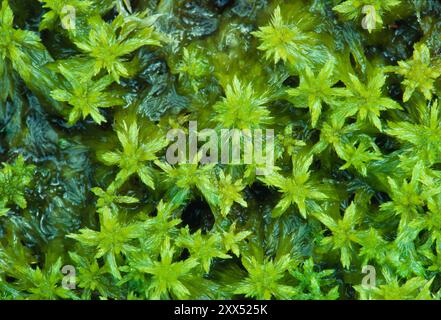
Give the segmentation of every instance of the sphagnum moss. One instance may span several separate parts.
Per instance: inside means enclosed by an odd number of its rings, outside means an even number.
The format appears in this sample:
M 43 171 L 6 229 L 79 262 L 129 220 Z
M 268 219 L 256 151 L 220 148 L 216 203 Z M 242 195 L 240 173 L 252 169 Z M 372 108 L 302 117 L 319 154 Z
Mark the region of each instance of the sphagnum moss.
M 0 14 L 0 153 L 3 164 L 0 170 L 0 298 L 5 299 L 395 299 L 439 299 L 441 275 L 441 171 L 439 97 L 441 90 L 441 28 L 438 22 L 441 6 L 437 1 L 386 0 L 237 1 L 196 1 L 190 6 L 184 1 L 72 0 L 66 1 L 2 0 Z M 274 133 L 274 162 L 263 176 L 255 173 L 260 163 L 197 163 L 205 156 L 200 152 L 178 163 L 168 162 L 171 140 L 167 134 L 173 129 L 191 137 L 190 120 L 198 123 L 200 129 L 212 129 L 188 149 L 202 146 L 209 136 L 219 134 L 224 128 L 251 132 L 271 129 Z M 77 282 L 66 284 L 63 266 L 74 267 Z M 376 271 L 366 284 L 366 270 Z M 246 135 L 236 143 L 246 147 Z

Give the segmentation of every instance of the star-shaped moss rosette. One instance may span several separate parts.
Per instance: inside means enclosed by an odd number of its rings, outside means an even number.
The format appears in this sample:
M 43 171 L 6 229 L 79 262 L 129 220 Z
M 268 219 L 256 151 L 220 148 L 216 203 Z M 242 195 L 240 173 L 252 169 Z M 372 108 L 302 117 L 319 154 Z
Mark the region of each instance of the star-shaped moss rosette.
M 404 61 L 403 60 L 399 61 L 397 67 L 390 67 L 387 69 L 391 70 L 404 77 L 402 84 L 405 89 L 403 96 L 403 101 L 405 102 L 409 100 L 416 90 L 422 93 L 427 100 L 431 100 L 435 89 L 434 84 L 435 80 L 441 76 L 441 62 L 431 58 L 430 49 L 423 43 L 415 44 L 412 58 Z
M 123 122 L 120 129 L 117 132 L 119 143 L 121 144 L 122 150 L 104 152 L 100 156 L 101 161 L 110 166 L 117 165 L 120 169 L 115 179 L 115 184 L 120 185 L 125 182 L 128 178 L 134 174 L 138 175 L 142 182 L 154 190 L 153 172 L 154 170 L 151 165 L 153 161 L 158 159 L 157 153 L 163 149 L 169 144 L 165 137 L 159 137 L 150 141 L 143 141 L 140 136 L 138 124 L 134 122 L 129 125 L 125 122 Z

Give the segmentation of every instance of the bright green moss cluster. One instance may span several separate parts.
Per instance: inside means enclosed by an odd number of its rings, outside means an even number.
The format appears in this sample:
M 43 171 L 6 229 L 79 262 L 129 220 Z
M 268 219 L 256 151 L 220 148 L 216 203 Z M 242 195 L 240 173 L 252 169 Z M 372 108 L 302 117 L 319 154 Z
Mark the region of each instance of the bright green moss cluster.
M 3 164 L 0 170 L 0 299 L 439 299 L 441 283 L 441 121 L 438 101 L 441 91 L 441 6 L 437 1 L 397 0 L 304 0 L 300 1 L 238 0 L 222 1 L 128 0 L 2 0 L 0 12 L 0 154 Z M 224 128 L 248 131 L 273 130 L 275 138 L 273 147 L 274 163 L 259 175 L 262 163 L 204 163 L 204 149 L 192 155 L 179 154 L 180 163 L 169 163 L 172 130 L 192 136 L 191 123 L 197 123 L 199 130 L 212 129 L 195 147 L 201 147 L 209 134 L 220 134 Z

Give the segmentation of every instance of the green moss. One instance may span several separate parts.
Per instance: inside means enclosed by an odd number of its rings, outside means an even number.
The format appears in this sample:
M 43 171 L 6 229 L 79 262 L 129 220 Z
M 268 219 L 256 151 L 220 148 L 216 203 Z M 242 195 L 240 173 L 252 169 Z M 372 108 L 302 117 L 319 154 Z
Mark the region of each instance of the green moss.
M 0 14 L 0 155 L 3 165 L 0 171 L 0 299 L 439 299 L 441 283 L 441 160 L 439 100 L 441 89 L 441 6 L 437 1 L 311 0 L 293 1 L 237 0 L 221 6 L 219 1 L 89 0 L 52 1 L 2 0 Z M 196 163 L 204 157 L 203 148 L 188 161 L 171 165 L 167 159 L 172 128 L 191 136 L 191 121 L 197 121 L 199 131 L 211 129 L 205 137 L 222 133 L 221 129 L 274 130 L 274 161 L 261 176 L 262 164 L 255 160 L 245 163 Z M 76 282 L 64 271 L 74 269 Z M 248 140 L 244 138 L 237 143 L 244 148 Z

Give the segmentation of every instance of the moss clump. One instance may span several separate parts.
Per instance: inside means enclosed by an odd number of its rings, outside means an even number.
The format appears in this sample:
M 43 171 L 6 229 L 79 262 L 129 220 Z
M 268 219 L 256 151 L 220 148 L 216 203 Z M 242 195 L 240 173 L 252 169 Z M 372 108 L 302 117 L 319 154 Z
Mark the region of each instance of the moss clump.
M 437 1 L 390 0 L 231 1 L 77 0 L 61 1 L 47 0 L 2 0 L 0 14 L 0 154 L 3 164 L 0 170 L 0 298 L 9 299 L 439 299 L 441 282 L 441 170 L 440 116 L 438 99 L 441 92 L 441 6 Z M 274 162 L 259 176 L 262 165 L 254 160 L 244 163 L 203 163 L 205 153 L 179 154 L 180 163 L 168 162 L 173 130 L 192 136 L 192 123 L 197 123 L 199 130 L 212 129 L 188 149 L 202 147 L 209 137 L 228 129 L 274 131 Z M 247 135 L 236 143 L 245 148 Z M 73 269 L 77 279 L 69 277 Z

